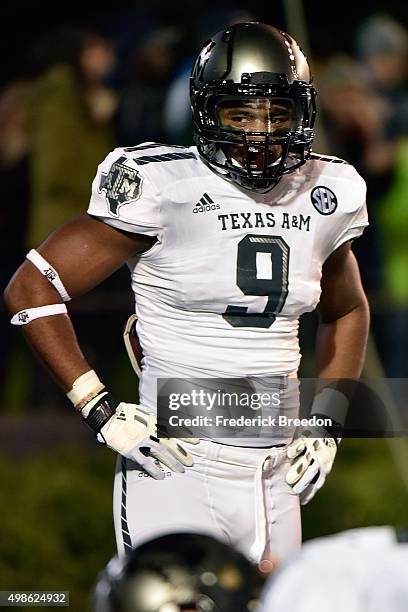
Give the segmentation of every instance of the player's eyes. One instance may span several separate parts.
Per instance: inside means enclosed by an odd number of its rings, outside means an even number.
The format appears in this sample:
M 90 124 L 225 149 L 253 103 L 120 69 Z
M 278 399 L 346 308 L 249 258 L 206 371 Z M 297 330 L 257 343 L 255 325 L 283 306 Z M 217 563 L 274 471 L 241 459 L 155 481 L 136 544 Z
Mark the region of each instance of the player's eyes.
M 235 123 L 247 123 L 253 121 L 254 121 L 254 117 L 250 115 L 246 114 L 237 114 L 229 116 L 229 120 Z
M 247 122 L 261 120 L 263 120 L 258 117 L 253 115 L 245 114 L 236 114 L 228 117 L 228 120 L 236 122 Z M 274 114 L 270 116 L 271 123 L 285 123 L 289 121 L 289 114 L 285 114 L 279 115 Z
M 226 113 L 222 121 L 225 126 L 241 129 L 248 129 L 258 124 L 258 129 L 267 129 L 267 124 L 274 127 L 276 129 L 283 129 L 287 127 L 291 117 L 290 113 L 284 110 L 281 112 L 271 112 L 268 121 L 267 114 L 262 116 L 258 113 L 254 113 L 248 110 L 244 111 L 243 110 Z M 266 127 L 262 128 L 262 123 Z
M 290 118 L 289 114 L 285 113 L 286 114 L 276 115 L 276 114 L 271 116 L 270 119 L 271 123 L 276 124 L 287 124 Z

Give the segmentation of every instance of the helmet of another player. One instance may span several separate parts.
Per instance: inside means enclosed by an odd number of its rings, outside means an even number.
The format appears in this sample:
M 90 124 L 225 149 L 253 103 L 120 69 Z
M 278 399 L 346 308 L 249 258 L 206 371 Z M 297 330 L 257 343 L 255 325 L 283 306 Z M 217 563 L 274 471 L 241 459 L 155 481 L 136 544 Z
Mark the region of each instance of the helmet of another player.
M 190 80 L 190 95 L 193 117 L 193 127 L 194 139 L 200 154 L 213 168 L 235 183 L 255 191 L 266 191 L 275 186 L 282 176 L 299 168 L 310 156 L 316 107 L 315 103 L 316 91 L 313 84 L 307 59 L 294 39 L 287 34 L 269 25 L 258 23 L 239 23 L 213 36 L 206 44 L 195 61 Z
M 195 533 L 176 533 L 162 536 L 147 542 L 136 548 L 124 559 L 113 558 L 99 577 L 94 592 L 92 609 L 96 612 L 178 612 L 182 610 L 186 612 L 248 612 L 257 606 L 264 581 L 257 569 L 242 555 L 230 547 L 209 536 Z

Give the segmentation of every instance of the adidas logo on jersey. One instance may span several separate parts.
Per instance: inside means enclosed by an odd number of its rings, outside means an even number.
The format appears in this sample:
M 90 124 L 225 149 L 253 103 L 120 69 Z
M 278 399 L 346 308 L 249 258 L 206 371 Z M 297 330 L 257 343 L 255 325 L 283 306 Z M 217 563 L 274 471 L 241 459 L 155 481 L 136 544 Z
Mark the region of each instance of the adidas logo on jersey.
M 219 204 L 215 204 L 214 202 L 207 193 L 204 193 L 204 194 L 201 199 L 197 203 L 193 210 L 193 213 L 200 213 L 218 209 L 220 209 L 220 205 Z

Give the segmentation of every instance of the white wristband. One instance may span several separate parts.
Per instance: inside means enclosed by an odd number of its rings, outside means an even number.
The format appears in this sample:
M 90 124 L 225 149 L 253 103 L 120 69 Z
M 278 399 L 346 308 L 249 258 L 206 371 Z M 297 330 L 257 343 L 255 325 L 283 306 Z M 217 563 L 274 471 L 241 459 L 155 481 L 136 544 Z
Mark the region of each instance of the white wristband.
M 71 299 L 62 282 L 57 272 L 35 249 L 31 249 L 27 254 L 26 257 L 47 279 L 55 288 L 64 302 L 70 301 Z
M 20 325 L 25 325 L 36 319 L 48 316 L 60 314 L 67 314 L 67 309 L 65 305 L 61 303 L 59 304 L 55 304 L 37 307 L 30 308 L 17 312 L 12 318 L 10 322 L 13 325 L 22 326 Z
M 83 403 L 92 398 L 105 388 L 94 370 L 90 370 L 77 378 L 74 382 L 71 390 L 66 394 L 68 398 L 73 404 L 76 407 L 80 408 Z M 87 413 L 82 415 L 86 417 Z

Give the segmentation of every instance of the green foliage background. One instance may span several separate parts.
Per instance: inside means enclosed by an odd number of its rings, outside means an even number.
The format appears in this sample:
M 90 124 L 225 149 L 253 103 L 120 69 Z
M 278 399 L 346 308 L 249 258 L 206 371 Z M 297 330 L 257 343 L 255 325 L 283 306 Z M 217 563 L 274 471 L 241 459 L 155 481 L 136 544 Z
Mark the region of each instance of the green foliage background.
M 96 576 L 115 551 L 112 514 L 112 485 L 114 472 L 115 454 L 99 447 L 93 452 L 62 448 L 57 451 L 49 451 L 27 461 L 15 461 L 1 456 L 0 469 L 3 494 L 0 548 L 0 590 L 22 589 L 57 590 L 70 590 L 70 608 L 79 612 L 88 609 L 89 593 Z

